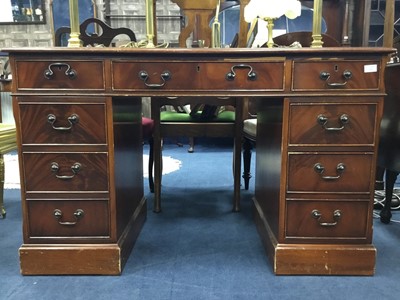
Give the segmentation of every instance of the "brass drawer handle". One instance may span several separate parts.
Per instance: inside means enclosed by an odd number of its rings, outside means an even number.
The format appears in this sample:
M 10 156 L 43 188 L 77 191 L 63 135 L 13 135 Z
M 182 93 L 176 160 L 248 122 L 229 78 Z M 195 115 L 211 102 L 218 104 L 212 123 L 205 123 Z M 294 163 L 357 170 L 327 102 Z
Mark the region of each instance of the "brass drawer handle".
M 60 126 L 56 126 L 54 125 L 57 119 L 55 115 L 53 114 L 49 114 L 47 117 L 47 122 L 49 122 L 54 130 L 63 131 L 68 131 L 72 129 L 73 125 L 78 123 L 79 121 L 79 117 L 77 114 L 73 114 L 69 117 L 67 119 L 68 123 L 69 121 L 70 126 L 66 127 Z
M 226 74 L 226 80 L 230 81 L 234 80 L 236 76 L 235 69 L 242 69 L 246 68 L 250 69 L 247 75 L 248 79 L 253 81 L 256 80 L 257 76 L 257 75 L 253 70 L 252 66 L 244 64 L 238 64 L 240 65 L 235 65 L 231 67 L 231 71 Z
M 145 85 L 150 88 L 158 88 L 163 87 L 166 83 L 167 80 L 171 79 L 172 75 L 171 75 L 170 71 L 163 71 L 160 76 L 162 81 L 162 83 L 147 83 L 147 81 L 149 78 L 149 76 L 147 72 L 142 70 L 143 71 L 140 71 L 138 75 L 140 79 L 144 81 Z
M 344 163 L 339 163 L 336 168 L 337 176 L 322 176 L 325 170 L 325 167 L 320 163 L 316 163 L 314 166 L 314 171 L 321 175 L 321 178 L 325 180 L 335 180 L 340 178 L 345 169 L 346 168 Z
M 79 220 L 83 218 L 84 216 L 84 211 L 81 209 L 77 209 L 73 214 L 73 215 L 76 220 L 77 221 L 71 222 L 65 221 L 61 221 L 61 219 L 63 215 L 62 211 L 59 209 L 55 209 L 53 213 L 56 220 L 58 220 L 58 222 L 60 225 L 69 226 L 73 226 L 77 224 Z
M 44 77 L 47 79 L 51 79 L 54 75 L 54 71 L 51 69 L 54 67 L 58 67 L 59 71 L 60 70 L 64 67 L 66 67 L 66 70 L 64 74 L 69 78 L 71 79 L 75 79 L 77 76 L 77 72 L 73 69 L 72 69 L 70 65 L 66 63 L 53 63 L 49 65 L 47 70 L 45 70 L 44 75 Z
M 350 120 L 349 116 L 346 114 L 342 114 L 339 118 L 339 123 L 342 125 L 339 127 L 327 127 L 328 119 L 325 115 L 321 114 L 317 116 L 317 123 L 323 127 L 326 131 L 339 131 L 344 129 L 346 124 L 348 124 Z
M 345 70 L 342 75 L 345 80 L 344 82 L 338 83 L 340 82 L 334 83 L 329 82 L 331 75 L 329 72 L 324 71 L 320 72 L 320 79 L 324 80 L 328 86 L 333 87 L 342 87 L 346 85 L 348 81 L 352 76 L 352 75 L 351 71 L 347 70 Z
M 67 180 L 71 179 L 81 171 L 82 166 L 78 161 L 71 166 L 71 169 L 73 173 L 73 175 L 61 175 L 55 174 L 56 178 L 63 180 Z M 58 164 L 59 163 L 53 162 L 51 164 L 51 171 L 55 173 L 57 173 L 58 172 L 60 168 Z
M 325 227 L 332 227 L 337 225 L 340 218 L 341 218 L 342 214 L 343 213 L 339 210 L 335 210 L 333 213 L 333 218 L 334 222 L 321 222 L 320 220 L 322 216 L 322 213 L 316 209 L 314 209 L 311 213 L 312 217 L 318 220 L 319 225 Z

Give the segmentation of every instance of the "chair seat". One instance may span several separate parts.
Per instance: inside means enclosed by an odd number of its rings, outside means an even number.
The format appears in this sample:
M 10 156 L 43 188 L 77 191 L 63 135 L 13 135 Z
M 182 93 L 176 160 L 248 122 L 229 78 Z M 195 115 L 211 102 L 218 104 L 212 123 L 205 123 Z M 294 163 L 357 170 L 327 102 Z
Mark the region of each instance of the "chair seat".
M 0 122 L 0 154 L 4 154 L 13 150 L 17 149 L 16 138 L 16 129 L 14 124 L 1 124 Z
M 235 122 L 235 112 L 233 111 L 224 111 L 220 113 L 215 117 L 210 119 L 205 119 L 200 117 L 201 115 L 201 111 L 197 112 L 198 113 L 194 116 L 189 115 L 191 114 L 184 113 L 180 113 L 172 111 L 165 111 L 160 113 L 160 121 L 163 122 L 200 122 L 204 123 L 209 122 Z
M 16 128 L 14 124 L 8 124 L 0 123 L 0 136 L 5 135 L 3 134 L 7 134 L 14 133 L 15 135 Z
M 4 154 L 17 149 L 16 142 L 15 140 L 13 143 L 6 144 L 2 144 L 0 147 L 0 154 Z
M 243 124 L 243 128 L 244 134 L 254 138 L 255 140 L 257 133 L 257 119 L 253 118 L 255 119 L 248 119 L 244 120 Z

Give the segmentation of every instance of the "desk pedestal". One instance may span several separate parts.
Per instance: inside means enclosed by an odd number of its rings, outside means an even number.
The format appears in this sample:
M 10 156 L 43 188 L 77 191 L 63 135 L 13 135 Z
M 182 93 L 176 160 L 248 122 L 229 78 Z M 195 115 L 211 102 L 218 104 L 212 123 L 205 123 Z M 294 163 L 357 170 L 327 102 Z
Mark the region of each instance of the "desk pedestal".
M 133 217 L 126 228 L 124 233 L 118 242 L 114 244 L 62 244 L 58 245 L 54 244 L 45 245 L 23 244 L 19 250 L 21 274 L 26 275 L 120 275 L 129 256 L 146 218 L 146 202 L 143 201 L 137 216 Z

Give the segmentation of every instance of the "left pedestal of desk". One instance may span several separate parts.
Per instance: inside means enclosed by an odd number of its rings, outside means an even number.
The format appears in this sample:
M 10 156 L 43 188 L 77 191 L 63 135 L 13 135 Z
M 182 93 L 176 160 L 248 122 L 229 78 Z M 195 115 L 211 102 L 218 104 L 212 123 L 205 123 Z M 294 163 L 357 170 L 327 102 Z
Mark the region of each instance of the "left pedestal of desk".
M 146 200 L 143 194 L 143 178 L 140 101 L 133 99 L 119 99 L 114 104 L 112 95 L 106 93 L 108 81 L 105 70 L 109 68 L 107 59 L 92 59 L 82 55 L 74 56 L 58 55 L 43 57 L 39 53 L 9 53 L 13 71 L 13 106 L 17 127 L 19 160 L 20 164 L 24 243 L 19 250 L 21 273 L 25 275 L 69 275 L 78 274 L 119 275 L 122 271 L 146 218 Z M 132 118 L 123 122 L 113 120 L 113 112 L 123 105 Z

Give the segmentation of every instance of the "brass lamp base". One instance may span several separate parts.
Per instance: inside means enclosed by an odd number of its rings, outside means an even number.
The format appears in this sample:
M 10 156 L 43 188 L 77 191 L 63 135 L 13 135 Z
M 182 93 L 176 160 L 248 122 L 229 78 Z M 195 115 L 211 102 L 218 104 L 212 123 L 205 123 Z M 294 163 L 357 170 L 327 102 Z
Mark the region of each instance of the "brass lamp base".
M 312 38 L 312 42 L 310 46 L 313 48 L 318 48 L 323 46 L 321 31 L 322 23 L 322 1 L 324 0 L 315 0 L 314 2 L 313 21 Z
M 68 47 L 82 47 L 83 43 L 80 39 L 80 34 L 79 17 L 78 0 L 69 0 L 69 8 L 70 18 L 71 30 L 70 37 L 68 41 Z
M 80 34 L 78 33 L 71 33 L 68 42 L 68 47 L 82 47 L 83 45 L 82 39 L 81 41 L 80 39 Z
M 318 35 L 312 35 L 312 41 L 311 46 L 312 48 L 316 48 L 323 47 L 322 35 L 320 34 L 316 34 Z

